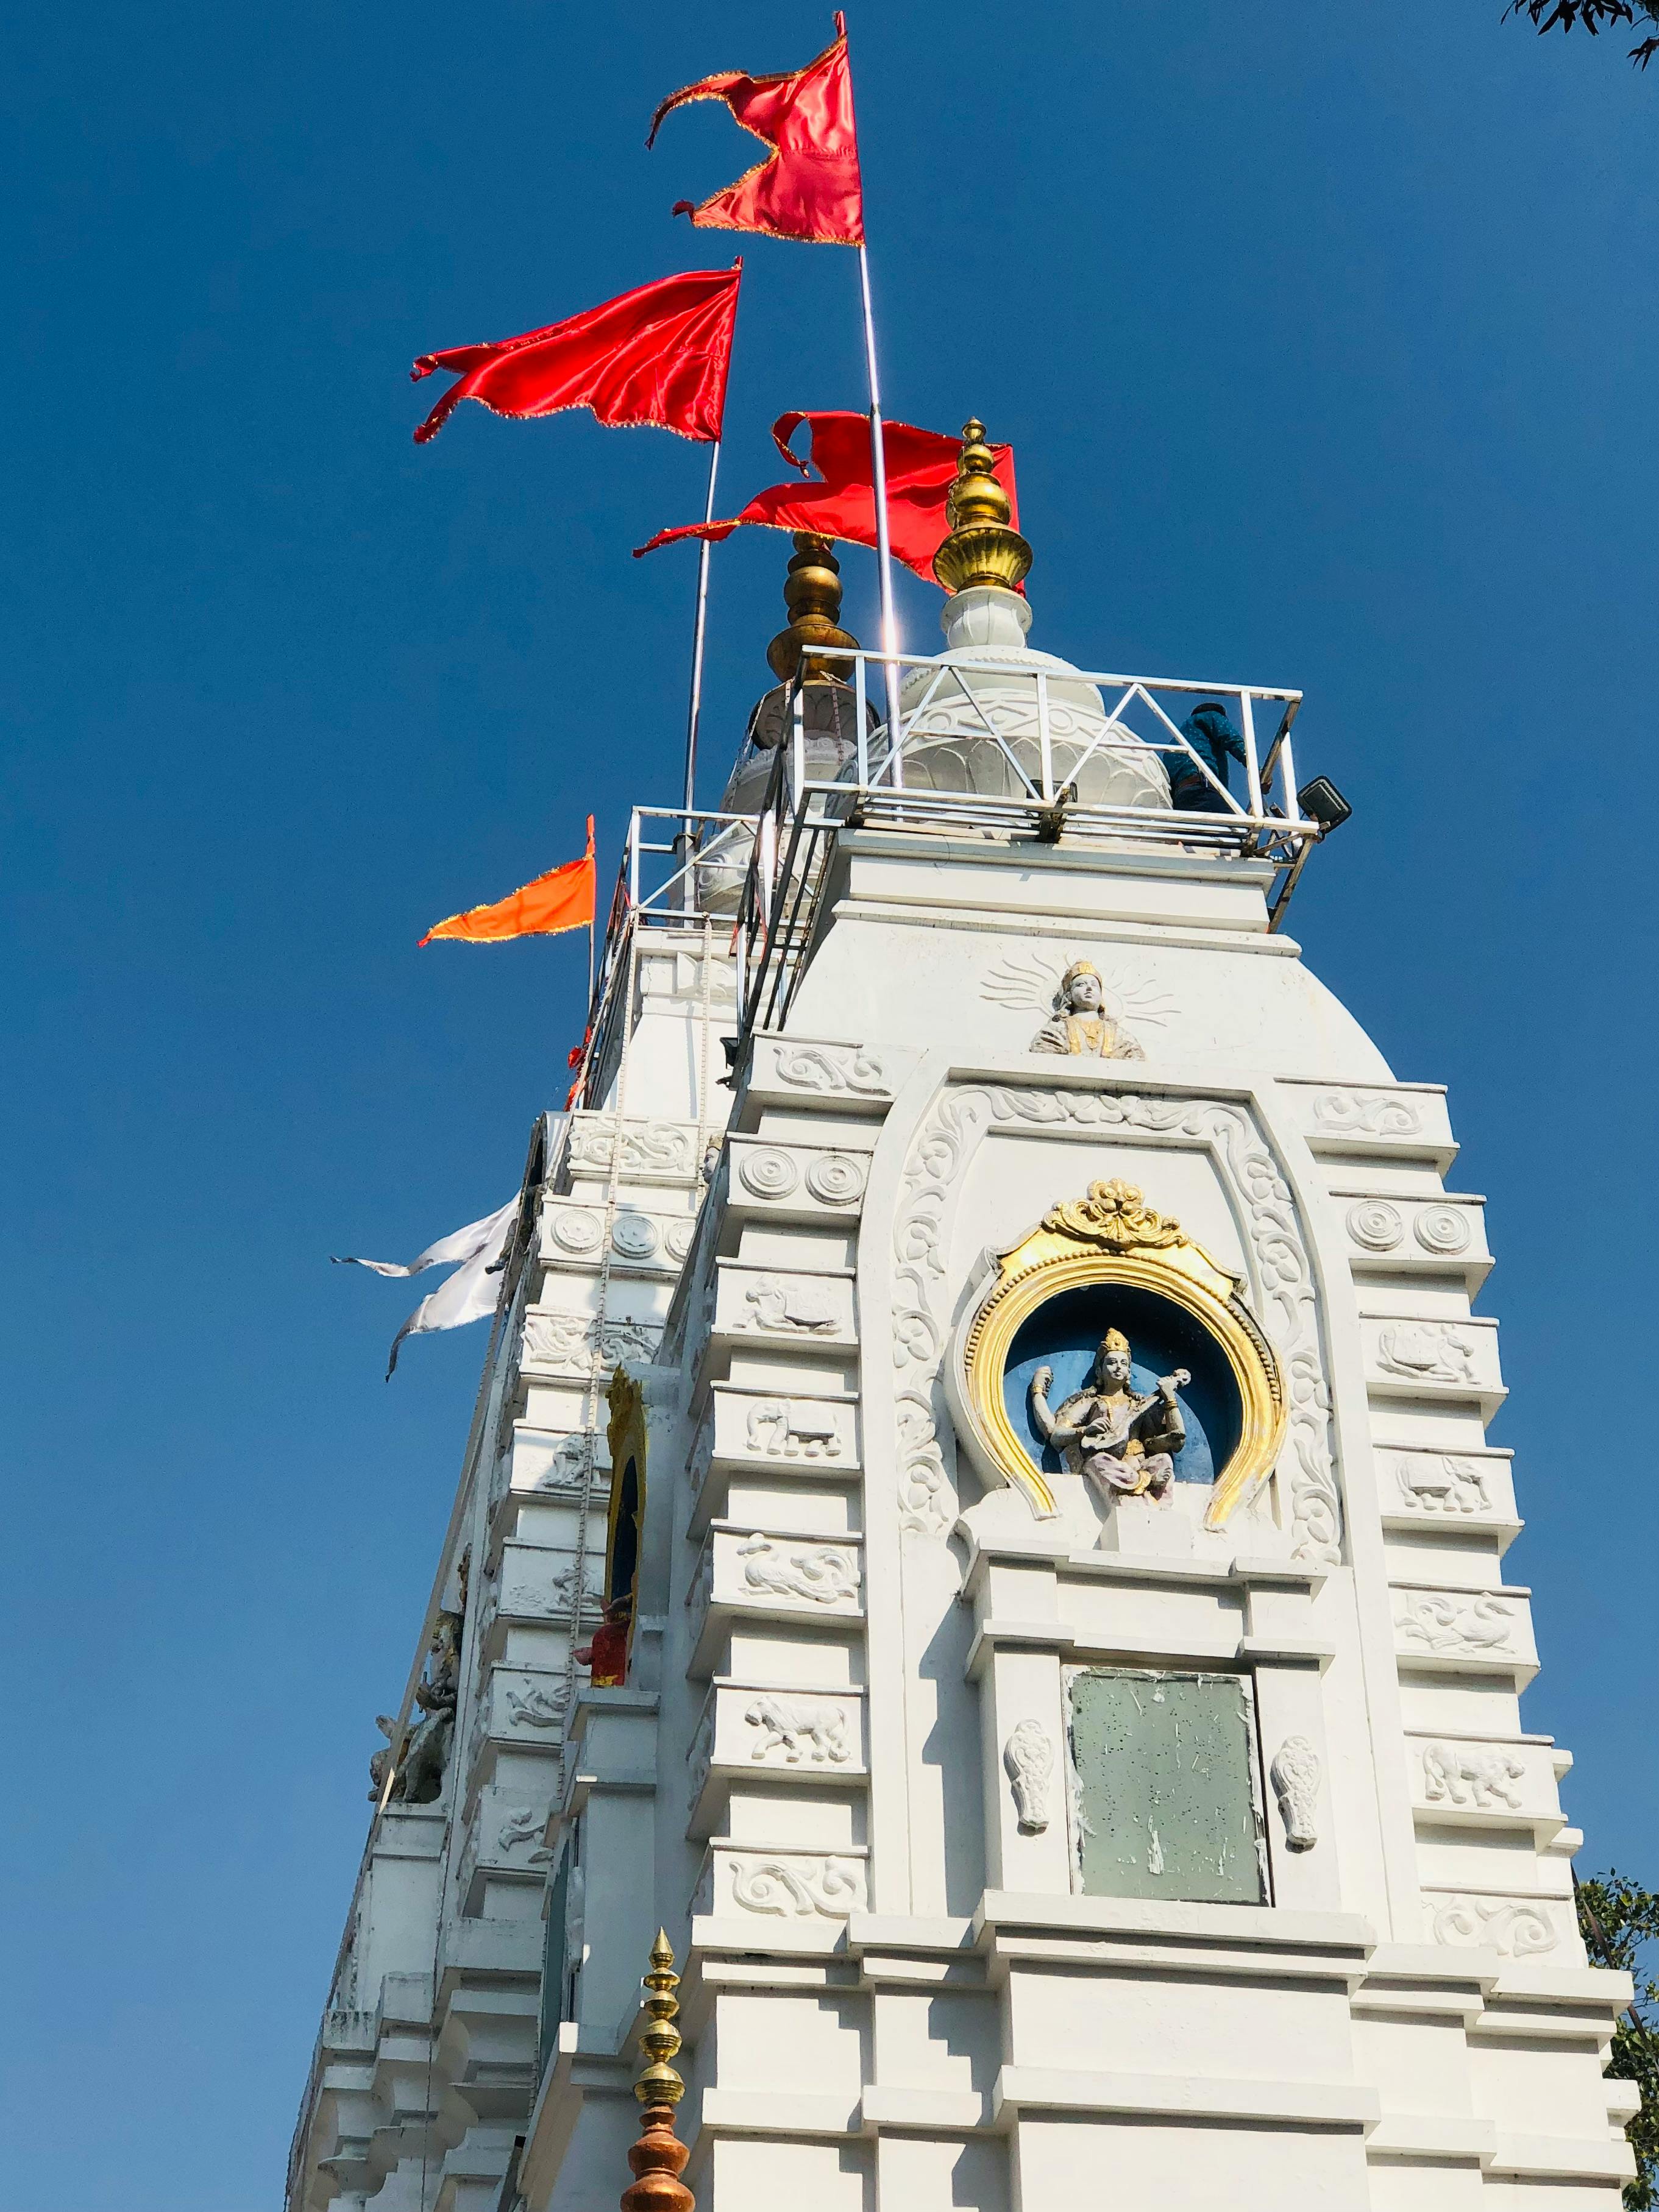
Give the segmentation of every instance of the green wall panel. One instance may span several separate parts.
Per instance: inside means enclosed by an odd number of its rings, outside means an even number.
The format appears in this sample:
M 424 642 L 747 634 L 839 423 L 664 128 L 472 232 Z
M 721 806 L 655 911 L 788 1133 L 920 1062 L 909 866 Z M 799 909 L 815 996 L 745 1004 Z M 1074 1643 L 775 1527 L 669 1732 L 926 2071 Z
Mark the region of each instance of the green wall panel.
M 1266 1901 L 1254 1713 L 1249 1682 L 1239 1675 L 1091 1668 L 1074 1674 L 1071 1683 L 1072 1758 L 1076 1780 L 1081 1886 L 1085 1894 L 1257 1904 Z

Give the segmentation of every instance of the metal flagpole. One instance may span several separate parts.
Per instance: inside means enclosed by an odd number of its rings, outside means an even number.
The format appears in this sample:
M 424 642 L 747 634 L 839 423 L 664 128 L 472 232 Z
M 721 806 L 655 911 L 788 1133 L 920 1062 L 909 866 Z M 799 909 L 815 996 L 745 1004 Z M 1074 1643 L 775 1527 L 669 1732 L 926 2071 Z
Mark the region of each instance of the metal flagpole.
M 872 461 L 878 556 L 882 647 L 886 690 L 890 753 L 899 744 L 898 671 L 893 657 L 898 650 L 889 525 L 884 432 L 866 246 L 860 243 L 858 249 L 868 386 Z
M 706 537 L 700 543 L 688 717 L 684 800 L 684 813 L 681 846 L 681 865 L 689 871 L 691 857 L 696 772 L 706 636 L 706 623 L 711 544 Z M 705 525 L 713 521 L 720 446 L 718 440 L 712 444 L 704 517 Z M 682 908 L 687 914 L 696 909 L 692 878 L 688 872 L 683 884 Z

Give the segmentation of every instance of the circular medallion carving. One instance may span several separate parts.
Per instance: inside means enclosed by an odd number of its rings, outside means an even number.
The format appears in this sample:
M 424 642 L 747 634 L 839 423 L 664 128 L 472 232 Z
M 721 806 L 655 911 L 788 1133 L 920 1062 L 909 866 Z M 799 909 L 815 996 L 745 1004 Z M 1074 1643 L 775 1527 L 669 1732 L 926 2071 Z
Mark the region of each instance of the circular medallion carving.
M 633 1213 L 622 1213 L 617 1216 L 612 1230 L 612 1241 L 615 1249 L 624 1257 L 642 1260 L 651 1257 L 658 1249 L 659 1237 L 656 1224 L 647 1216 Z
M 758 1197 L 775 1200 L 787 1196 L 794 1190 L 799 1179 L 798 1167 L 787 1153 L 771 1147 L 743 1153 L 738 1176 L 744 1187 Z
M 593 1251 L 601 1242 L 603 1232 L 602 1224 L 597 1214 L 576 1209 L 560 1209 L 555 1213 L 551 1226 L 552 1237 L 562 1249 L 575 1254 L 586 1254 Z
M 1442 1206 L 1427 1207 L 1417 1215 L 1413 1231 L 1418 1243 L 1427 1250 L 1437 1255 L 1453 1255 L 1466 1250 L 1471 1240 L 1471 1228 L 1466 1213 L 1460 1208 Z
M 665 1232 L 665 1243 L 669 1258 L 678 1262 L 684 1261 L 690 1251 L 695 1228 L 694 1220 L 672 1222 Z
M 864 1170 L 856 1158 L 840 1153 L 828 1153 L 815 1160 L 807 1170 L 806 1183 L 809 1192 L 821 1201 L 830 1204 L 845 1204 L 856 1200 L 863 1192 L 865 1182 Z
M 1373 1251 L 1391 1250 L 1401 1243 L 1405 1226 L 1398 1209 L 1383 1200 L 1365 1200 L 1351 1207 L 1346 1217 L 1347 1231 L 1355 1242 Z

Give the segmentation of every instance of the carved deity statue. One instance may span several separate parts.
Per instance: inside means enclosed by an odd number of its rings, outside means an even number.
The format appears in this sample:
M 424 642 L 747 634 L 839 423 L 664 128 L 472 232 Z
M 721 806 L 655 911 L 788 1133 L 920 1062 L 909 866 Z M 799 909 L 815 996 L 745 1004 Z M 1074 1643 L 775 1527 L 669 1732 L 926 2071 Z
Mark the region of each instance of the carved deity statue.
M 1146 1055 L 1140 1045 L 1104 1011 L 1104 988 L 1098 970 L 1087 960 L 1079 960 L 1064 972 L 1056 993 L 1054 1016 L 1037 1030 L 1028 1048 L 1031 1053 L 1141 1060 Z
M 1047 1396 L 1054 1379 L 1051 1367 L 1041 1365 L 1032 1377 L 1030 1396 L 1032 1421 L 1039 1434 L 1056 1449 L 1069 1471 L 1084 1475 L 1104 1492 L 1163 1498 L 1174 1477 L 1174 1456 L 1185 1444 L 1185 1426 L 1175 1393 L 1192 1378 L 1184 1368 L 1160 1379 L 1151 1395 L 1137 1394 L 1131 1381 L 1132 1355 L 1127 1340 L 1115 1328 L 1103 1336 L 1083 1388 L 1051 1411 Z
M 463 1613 L 444 1609 L 438 1614 L 430 1641 L 424 1676 L 416 1686 L 415 1700 L 423 1717 L 408 1726 L 390 1796 L 391 1801 L 414 1804 L 432 1803 L 440 1794 L 449 1753 L 459 1696 Z M 375 1724 L 387 1741 L 370 1759 L 370 1802 L 380 1802 L 398 1731 L 394 1717 L 378 1714 Z M 465 1603 L 465 1565 L 464 1561 L 461 1577 L 462 1604 Z

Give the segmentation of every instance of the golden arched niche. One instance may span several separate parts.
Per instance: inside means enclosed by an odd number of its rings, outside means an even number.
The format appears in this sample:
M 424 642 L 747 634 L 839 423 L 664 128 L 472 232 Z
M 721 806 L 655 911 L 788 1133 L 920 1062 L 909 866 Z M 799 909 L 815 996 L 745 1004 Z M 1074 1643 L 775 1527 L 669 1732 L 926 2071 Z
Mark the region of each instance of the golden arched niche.
M 1279 1359 L 1242 1295 L 1242 1284 L 1182 1231 L 1178 1222 L 1148 1207 L 1137 1187 L 1115 1180 L 1092 1183 L 1084 1198 L 1059 1204 L 1018 1243 L 998 1255 L 983 1294 L 957 1334 L 953 1395 L 967 1419 L 978 1453 L 995 1473 L 1024 1493 L 1040 1518 L 1054 1516 L 1058 1508 L 1051 1486 L 1010 1421 L 1004 1395 L 1004 1374 L 1014 1338 L 1025 1321 L 1060 1292 L 1098 1285 L 1130 1285 L 1166 1297 L 1198 1322 L 1220 1347 L 1237 1387 L 1242 1413 L 1239 1439 L 1214 1481 L 1205 1525 L 1218 1528 L 1273 1468 L 1283 1441 L 1287 1410 Z

